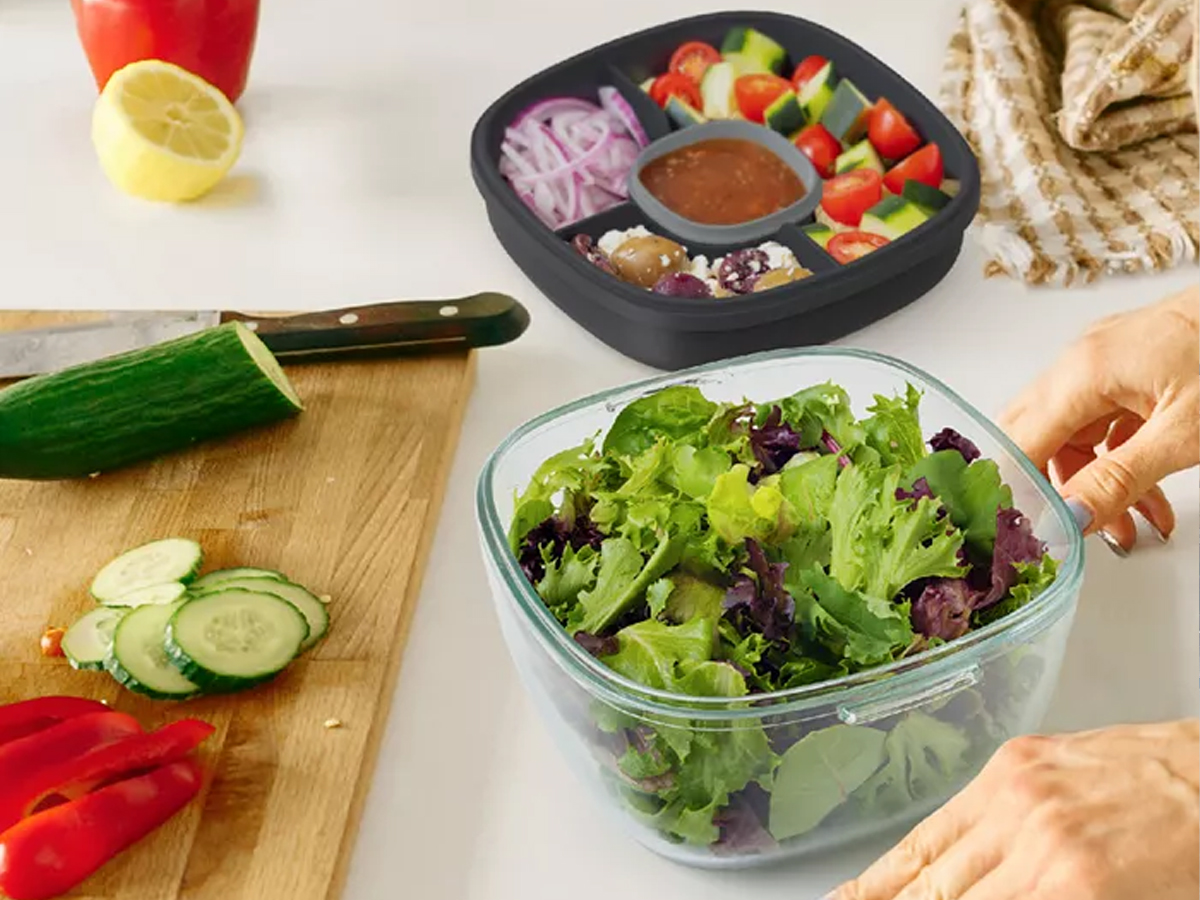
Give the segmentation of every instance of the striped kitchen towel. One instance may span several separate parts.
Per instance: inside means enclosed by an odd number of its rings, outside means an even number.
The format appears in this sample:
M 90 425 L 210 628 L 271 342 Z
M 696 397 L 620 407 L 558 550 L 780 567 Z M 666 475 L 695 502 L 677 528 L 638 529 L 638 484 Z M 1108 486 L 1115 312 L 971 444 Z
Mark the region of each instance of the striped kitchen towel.
M 1073 284 L 1106 273 L 1158 270 L 1195 260 L 1200 242 L 1200 145 L 1196 136 L 1197 110 L 1193 87 L 1198 27 L 1195 0 L 967 0 L 960 27 L 951 43 L 942 90 L 943 108 L 969 141 L 981 163 L 982 203 L 974 231 L 988 256 L 986 275 L 1008 274 L 1035 284 Z

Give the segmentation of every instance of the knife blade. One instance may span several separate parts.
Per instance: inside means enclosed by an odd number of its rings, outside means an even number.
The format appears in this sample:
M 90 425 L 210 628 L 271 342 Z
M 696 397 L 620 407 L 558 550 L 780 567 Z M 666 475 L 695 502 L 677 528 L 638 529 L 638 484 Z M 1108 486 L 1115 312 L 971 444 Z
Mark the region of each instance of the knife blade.
M 394 302 L 294 314 L 253 314 L 234 311 L 195 311 L 119 312 L 102 321 L 40 329 L 0 332 L 0 378 L 23 378 L 56 371 L 185 336 L 231 321 L 239 321 L 256 333 L 282 364 L 312 363 L 328 360 L 385 357 L 481 348 L 506 344 L 518 338 L 529 325 L 529 313 L 516 299 L 493 291 L 456 299 Z

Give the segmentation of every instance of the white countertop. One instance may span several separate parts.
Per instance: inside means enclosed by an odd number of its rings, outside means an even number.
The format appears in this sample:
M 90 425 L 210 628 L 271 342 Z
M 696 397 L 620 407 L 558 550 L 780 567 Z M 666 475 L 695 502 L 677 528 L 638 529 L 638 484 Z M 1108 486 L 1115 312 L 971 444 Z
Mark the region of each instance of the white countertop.
M 499 92 L 554 61 L 598 42 L 669 19 L 722 7 L 713 2 L 618 0 L 586 7 L 549 0 L 357 0 L 267 2 L 244 112 L 248 138 L 231 182 L 200 203 L 180 208 L 146 205 L 117 196 L 98 171 L 87 135 L 94 92 L 65 0 L 0 0 L 0 304 L 10 307 L 295 309 L 340 306 L 380 300 L 454 297 L 488 288 L 513 293 L 529 306 L 534 324 L 517 344 L 480 353 L 478 383 L 467 417 L 346 893 L 347 900 L 391 900 L 398 896 L 439 900 L 611 900 L 614 890 L 639 898 L 814 900 L 870 860 L 884 843 L 769 871 L 720 874 L 688 870 L 658 859 L 609 827 L 569 775 L 519 687 L 494 619 L 474 534 L 473 483 L 485 456 L 514 426 L 554 405 L 651 373 L 592 339 L 539 294 L 498 247 L 468 173 L 468 136 L 475 119 Z M 1082 603 L 1048 728 L 1068 729 L 1196 714 L 1200 680 L 1197 652 L 1200 495 L 1194 470 L 1167 481 L 1181 524 L 1171 547 L 1148 542 L 1132 559 L 1120 560 L 1092 540 Z M 1008 280 L 983 280 L 980 254 L 970 244 L 949 277 L 918 303 L 840 342 L 903 357 L 940 377 L 985 411 L 993 412 L 1093 318 L 1153 300 L 1198 278 L 1195 267 L 1152 278 L 1122 278 L 1072 291 L 1030 290 Z M 933 95 L 955 12 L 952 0 L 862 0 L 807 6 L 806 14 L 850 36 Z

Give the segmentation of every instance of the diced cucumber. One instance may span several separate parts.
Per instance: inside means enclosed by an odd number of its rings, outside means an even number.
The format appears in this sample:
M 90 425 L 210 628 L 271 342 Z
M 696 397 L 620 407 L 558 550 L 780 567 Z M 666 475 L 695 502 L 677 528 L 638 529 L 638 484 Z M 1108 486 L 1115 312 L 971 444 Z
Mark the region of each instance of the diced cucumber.
M 327 633 L 329 626 L 329 615 L 326 605 L 305 588 L 290 582 L 260 577 L 245 577 L 226 580 L 207 589 L 197 588 L 193 591 L 196 596 L 204 596 L 210 593 L 230 589 L 246 590 L 275 596 L 295 606 L 305 618 L 310 632 L 301 647 L 301 653 L 314 645 Z
M 236 567 L 212 571 L 202 576 L 192 583 L 191 588 L 194 592 L 205 590 L 226 581 L 248 578 L 264 578 L 287 582 L 286 577 L 278 571 L 252 567 Z
M 649 94 L 651 88 L 657 79 L 657 76 L 648 78 L 640 84 L 640 89 Z
M 710 66 L 702 76 L 700 88 L 704 107 L 702 111 L 705 117 L 712 119 L 727 119 L 733 117 L 738 109 L 734 92 L 734 85 L 738 75 L 734 66 L 727 62 L 719 62 Z
M 103 670 L 112 645 L 114 632 L 129 610 L 115 607 L 99 607 L 88 612 L 67 629 L 62 639 L 61 646 L 64 654 L 73 668 L 80 670 Z
M 834 230 L 821 222 L 816 222 L 805 226 L 801 229 L 811 240 L 824 250 L 826 249 L 829 241 L 835 234 Z
M 671 96 L 668 100 L 664 110 L 669 118 L 681 129 L 707 121 L 704 115 L 685 101 L 676 96 Z
M 728 32 L 720 48 L 722 55 L 738 55 L 759 66 L 762 71 L 778 74 L 781 70 L 786 59 L 786 52 L 780 44 L 756 29 L 745 27 L 735 27 Z
M 797 98 L 809 124 L 820 122 L 825 111 L 834 94 L 836 83 L 836 76 L 832 62 L 828 62 L 805 84 Z
M 905 199 L 915 204 L 931 216 L 946 206 L 952 201 L 952 197 L 938 189 L 929 186 L 913 179 L 909 179 L 905 182 L 901 196 Z
M 152 542 L 128 551 L 107 564 L 96 576 L 91 587 L 91 594 L 98 602 L 106 604 L 117 603 L 122 596 L 141 589 L 172 582 L 186 583 L 193 579 L 202 564 L 203 554 L 200 546 L 196 541 L 180 538 L 170 538 Z
M 866 133 L 872 104 L 849 79 L 841 79 L 821 117 L 821 122 L 833 136 L 846 145 L 857 143 Z
M 175 612 L 166 628 L 166 655 L 180 671 L 207 692 L 224 693 L 246 689 L 270 680 L 286 667 L 300 652 L 309 632 L 306 620 L 296 607 L 277 596 L 240 589 L 227 589 L 204 594 L 184 604 Z
M 860 226 L 860 230 L 894 240 L 898 239 L 927 221 L 930 217 L 927 213 L 915 204 L 895 195 L 886 197 L 864 214 Z
M 722 56 L 723 61 L 733 65 L 738 76 L 753 74 L 773 74 L 759 61 L 740 53 L 729 53 Z
M 805 116 L 794 91 L 785 91 L 764 110 L 764 123 L 773 130 L 785 135 L 791 135 L 803 127 L 805 123 Z
M 945 179 L 942 183 L 940 189 L 944 193 L 952 198 L 958 195 L 961 188 L 961 184 L 958 180 L 950 179 Z
M 171 605 L 145 605 L 129 611 L 116 626 L 110 651 L 105 661 L 105 669 L 127 689 L 154 699 L 184 699 L 199 693 L 199 686 L 184 676 L 169 660 L 165 647 L 165 637 L 168 625 L 174 615 L 192 601 L 183 600 Z
M 105 605 L 114 608 L 130 608 L 152 604 L 161 605 L 173 603 L 183 598 L 189 588 L 180 582 L 170 582 L 165 584 L 155 585 L 123 594 L 114 600 L 105 602 Z
M 835 163 L 835 174 L 839 175 L 848 172 L 860 169 L 873 169 L 882 175 L 885 171 L 883 163 L 874 147 L 869 140 L 864 139 L 839 155 Z

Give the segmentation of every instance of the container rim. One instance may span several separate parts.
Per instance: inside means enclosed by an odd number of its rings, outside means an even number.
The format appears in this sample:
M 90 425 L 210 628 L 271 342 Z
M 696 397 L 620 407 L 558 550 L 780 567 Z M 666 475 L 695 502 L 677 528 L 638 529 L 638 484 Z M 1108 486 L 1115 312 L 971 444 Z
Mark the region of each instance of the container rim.
M 494 559 L 502 579 L 520 609 L 522 624 L 531 626 L 543 647 L 588 693 L 621 707 L 635 707 L 641 714 L 724 722 L 780 715 L 828 702 L 832 694 L 843 702 L 886 679 L 902 678 L 901 685 L 952 669 L 962 653 L 984 644 L 1015 643 L 1064 611 L 1078 591 L 1083 576 L 1084 548 L 1082 532 L 1063 500 L 1028 457 L 995 424 L 942 381 L 916 367 L 888 355 L 854 348 L 810 347 L 768 351 L 720 361 L 616 386 L 562 405 L 532 419 L 515 429 L 487 458 L 476 484 L 476 517 L 485 549 Z M 1032 602 L 1003 618 L 953 641 L 888 664 L 835 679 L 791 689 L 736 698 L 686 696 L 648 687 L 617 674 L 579 646 L 548 610 L 519 567 L 491 495 L 491 486 L 498 463 L 524 437 L 563 416 L 606 402 L 619 395 L 641 394 L 672 385 L 692 383 L 710 373 L 744 368 L 761 363 L 805 358 L 837 358 L 862 360 L 886 366 L 943 394 L 1006 450 L 1039 491 L 1067 536 L 1068 548 L 1054 583 Z

